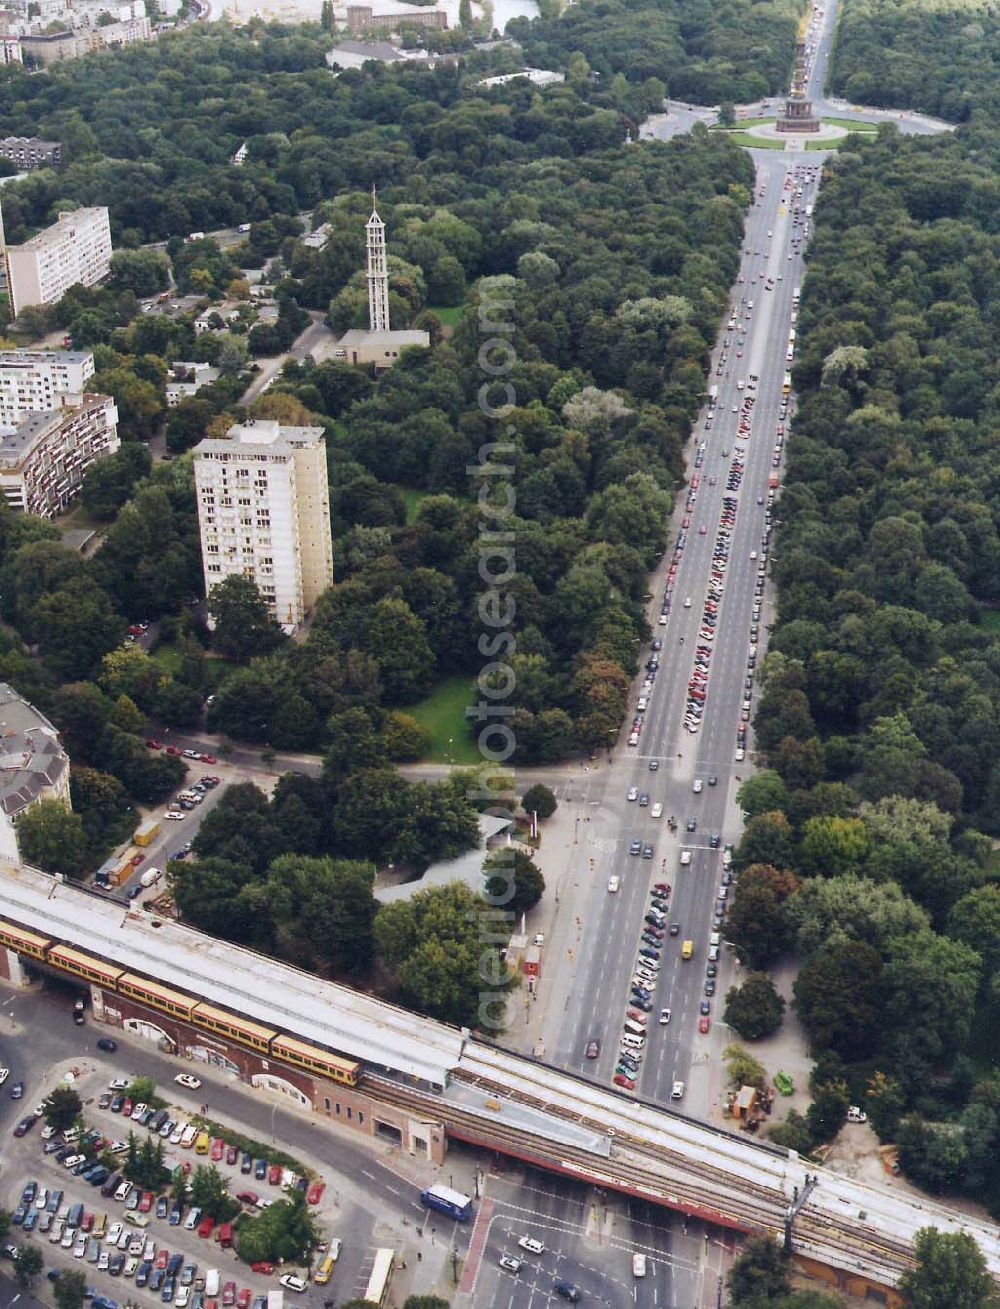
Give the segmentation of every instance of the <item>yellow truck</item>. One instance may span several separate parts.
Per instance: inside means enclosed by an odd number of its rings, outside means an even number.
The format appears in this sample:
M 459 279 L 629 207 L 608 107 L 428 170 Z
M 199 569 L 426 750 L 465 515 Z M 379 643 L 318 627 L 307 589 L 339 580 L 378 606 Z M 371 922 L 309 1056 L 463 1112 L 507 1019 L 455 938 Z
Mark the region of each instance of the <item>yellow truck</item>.
M 133 836 L 133 844 L 139 847 L 148 847 L 160 832 L 161 828 L 160 821 L 153 819 L 147 819 L 137 828 Z

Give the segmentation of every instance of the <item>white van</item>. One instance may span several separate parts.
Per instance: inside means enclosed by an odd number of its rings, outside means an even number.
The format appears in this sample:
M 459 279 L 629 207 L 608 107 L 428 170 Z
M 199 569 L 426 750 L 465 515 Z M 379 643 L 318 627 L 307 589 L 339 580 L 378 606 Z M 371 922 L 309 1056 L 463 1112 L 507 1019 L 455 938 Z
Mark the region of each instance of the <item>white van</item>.
M 682 1081 L 675 1081 L 672 1086 L 671 1095 L 671 1100 L 679 1100 L 683 1098 L 685 1087 L 685 1083 Z
M 163 874 L 162 870 L 156 867 L 151 866 L 142 873 L 140 880 L 140 885 L 144 888 L 148 888 L 154 885 L 162 878 Z
M 646 1255 L 639 1253 L 635 1253 L 632 1257 L 632 1272 L 634 1278 L 642 1278 L 646 1276 L 647 1267 L 646 1262 Z
M 220 1276 L 218 1269 L 212 1268 L 207 1271 L 205 1279 L 205 1293 L 206 1299 L 217 1297 L 219 1292 Z
M 719 932 L 713 931 L 710 935 L 710 946 L 719 946 L 721 943 L 721 936 Z
M 626 1019 L 623 1025 L 625 1032 L 645 1037 L 645 1030 L 642 1026 L 631 1019 Z
M 626 1047 L 634 1049 L 641 1049 L 644 1044 L 644 1033 L 639 1033 L 625 1032 L 621 1038 L 621 1044 Z
M 608 878 L 607 889 L 609 893 L 617 893 L 620 888 L 620 877 L 617 875 L 613 875 Z
M 680 859 L 680 863 L 682 866 L 686 866 L 690 864 L 692 860 L 692 852 L 687 849 L 681 851 Z
M 179 1143 L 184 1148 L 189 1148 L 193 1143 L 198 1133 L 198 1128 L 193 1124 L 188 1124 L 183 1131 Z

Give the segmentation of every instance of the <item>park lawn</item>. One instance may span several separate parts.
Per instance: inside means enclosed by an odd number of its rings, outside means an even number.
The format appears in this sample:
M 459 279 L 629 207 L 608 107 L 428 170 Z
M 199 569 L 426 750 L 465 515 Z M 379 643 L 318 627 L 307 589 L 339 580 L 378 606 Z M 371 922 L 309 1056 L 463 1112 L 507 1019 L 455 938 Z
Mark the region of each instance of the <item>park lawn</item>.
M 429 311 L 436 315 L 445 327 L 456 328 L 460 322 L 464 309 L 464 304 L 453 306 L 446 306 L 442 307 L 434 306 L 428 306 Z
M 400 486 L 399 489 L 403 497 L 406 509 L 406 516 L 407 525 L 412 524 L 416 519 L 420 503 L 429 492 L 410 487 Z
M 232 668 L 230 662 L 217 656 L 205 656 L 204 662 L 206 689 L 209 692 L 215 689 Z M 168 643 L 162 643 L 150 655 L 151 659 L 172 675 L 178 674 L 181 666 L 181 656 L 176 647 Z
M 714 132 L 719 131 L 727 131 L 738 130 L 742 128 L 753 127 L 775 122 L 775 118 L 772 114 L 771 116 L 763 116 L 743 118 L 737 118 L 731 128 L 718 123 L 710 125 L 709 130 Z
M 754 136 L 748 132 L 736 130 L 728 133 L 728 138 L 736 144 L 751 148 L 758 148 L 783 151 L 786 143 L 782 141 L 772 141 L 768 139 Z
M 425 699 L 414 705 L 406 707 L 405 711 L 418 721 L 430 733 L 430 746 L 423 758 L 426 762 L 468 764 L 482 762 L 476 743 L 470 734 L 470 725 L 465 716 L 465 708 L 475 700 L 473 684 L 466 676 L 456 676 L 440 682 Z
M 841 118 L 823 116 L 822 121 L 825 125 L 837 126 L 851 132 L 878 132 L 878 123 Z

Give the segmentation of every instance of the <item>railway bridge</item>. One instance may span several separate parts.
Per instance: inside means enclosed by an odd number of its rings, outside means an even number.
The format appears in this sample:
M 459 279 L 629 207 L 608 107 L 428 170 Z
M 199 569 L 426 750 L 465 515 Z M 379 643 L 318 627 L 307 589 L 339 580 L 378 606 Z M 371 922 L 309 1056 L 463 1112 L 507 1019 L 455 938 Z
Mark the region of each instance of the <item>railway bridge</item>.
M 805 1270 L 850 1293 L 894 1305 L 898 1279 L 913 1262 L 914 1235 L 923 1226 L 970 1233 L 978 1242 L 993 1276 L 1000 1281 L 1000 1241 L 996 1227 L 929 1201 L 847 1178 L 803 1161 L 795 1152 L 724 1130 L 572 1074 L 348 988 L 21 865 L 0 865 L 0 977 L 23 982 L 25 963 L 90 985 L 94 1018 L 147 1036 L 182 1056 L 223 1064 L 259 1089 L 285 1094 L 327 1117 L 441 1161 L 449 1137 L 746 1233 L 768 1233 L 782 1241 L 794 1212 L 793 1253 Z

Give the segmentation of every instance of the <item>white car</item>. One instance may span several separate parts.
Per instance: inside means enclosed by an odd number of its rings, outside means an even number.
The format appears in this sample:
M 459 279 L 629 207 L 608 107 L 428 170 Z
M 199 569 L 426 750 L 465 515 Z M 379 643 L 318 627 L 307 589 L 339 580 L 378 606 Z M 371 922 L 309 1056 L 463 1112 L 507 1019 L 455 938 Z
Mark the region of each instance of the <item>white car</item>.
M 81 1232 L 76 1238 L 73 1248 L 73 1257 L 78 1259 L 83 1258 L 86 1252 L 87 1240 L 86 1234 Z
M 100 1253 L 97 1265 L 98 1271 L 107 1271 L 110 1263 L 110 1253 L 108 1249 L 103 1249 Z
M 200 1088 L 202 1084 L 200 1079 L 191 1075 L 185 1073 L 181 1073 L 174 1077 L 175 1083 L 190 1090 L 196 1090 Z
M 5 1067 L 0 1067 L 0 1086 L 9 1078 L 10 1070 Z
M 522 1236 L 518 1242 L 518 1246 L 528 1252 L 534 1254 L 539 1255 L 543 1253 L 545 1249 L 544 1243 L 538 1239 L 526 1236 Z
M 82 1154 L 75 1154 L 67 1157 L 63 1162 L 63 1166 L 68 1169 L 71 1169 L 85 1160 L 86 1156 Z
M 292 1274 L 284 1274 L 279 1278 L 279 1282 L 282 1287 L 300 1293 L 304 1292 L 307 1288 L 307 1283 L 301 1278 Z
M 146 1111 L 148 1107 L 145 1103 L 140 1102 L 133 1107 L 130 1117 L 134 1121 L 138 1121 Z
M 683 607 L 687 609 L 692 608 L 692 601 L 690 597 L 686 597 L 683 603 Z
M 669 1024 L 671 1017 L 671 1010 L 668 1008 L 664 1008 L 660 1011 L 659 1020 L 659 1025 L 665 1025 Z
M 108 1246 L 116 1246 L 119 1239 L 124 1229 L 123 1224 L 119 1222 L 115 1222 L 108 1231 L 106 1241 Z
M 168 810 L 164 816 L 166 820 L 175 821 L 183 821 L 186 816 L 185 812 L 180 810 Z
M 661 803 L 656 803 L 651 807 L 650 816 L 655 819 L 662 816 L 663 807 Z
M 702 793 L 703 789 L 703 781 L 700 779 L 695 779 L 692 784 L 693 793 L 698 794 Z
M 108 1089 L 114 1091 L 121 1091 L 126 1090 L 129 1085 L 129 1080 L 121 1077 L 117 1077 L 108 1082 Z
M 523 1262 L 512 1256 L 504 1254 L 499 1258 L 499 1266 L 504 1269 L 514 1274 L 518 1273 Z

